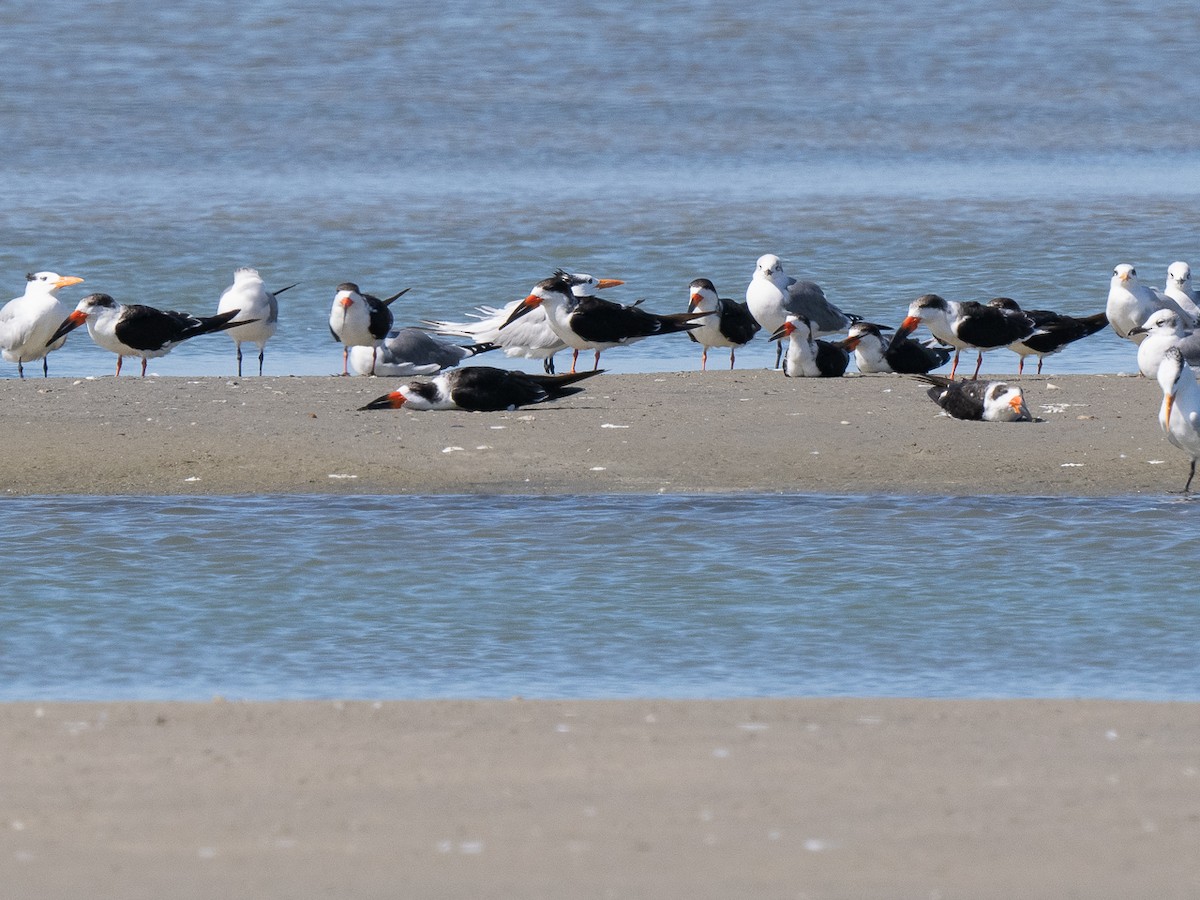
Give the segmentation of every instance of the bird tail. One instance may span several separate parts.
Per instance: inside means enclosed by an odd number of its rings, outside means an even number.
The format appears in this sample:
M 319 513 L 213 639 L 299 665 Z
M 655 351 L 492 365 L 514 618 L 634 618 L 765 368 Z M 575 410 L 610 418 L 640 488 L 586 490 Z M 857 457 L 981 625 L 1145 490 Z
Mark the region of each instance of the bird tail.
M 500 349 L 499 345 L 489 342 L 483 342 L 466 345 L 460 345 L 463 350 L 467 351 L 467 358 L 483 353 L 489 352 L 495 350 Z
M 575 383 L 594 376 L 602 374 L 605 370 L 580 371 L 579 372 L 553 375 L 545 374 L 531 374 L 526 377 L 535 382 L 547 392 L 549 398 L 554 398 L 569 393 L 573 393 L 580 389 L 569 387 Z
M 209 317 L 193 317 L 196 323 L 185 329 L 180 339 L 190 338 L 208 333 L 223 331 L 235 327 L 259 321 L 258 319 L 243 320 L 235 322 L 231 321 L 240 313 L 241 309 L 235 309 Z
M 717 314 L 716 310 L 705 312 L 681 313 L 655 315 L 662 326 L 659 333 L 663 334 L 689 331 L 700 326 L 698 319 Z

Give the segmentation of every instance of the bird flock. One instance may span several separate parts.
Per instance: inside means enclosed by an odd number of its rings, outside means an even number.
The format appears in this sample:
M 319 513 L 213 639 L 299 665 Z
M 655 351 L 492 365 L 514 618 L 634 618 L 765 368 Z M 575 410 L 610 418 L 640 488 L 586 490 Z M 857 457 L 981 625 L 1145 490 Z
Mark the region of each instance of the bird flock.
M 759 257 L 742 301 L 721 297 L 709 278 L 692 280 L 685 312 L 659 313 L 601 298 L 600 292 L 624 282 L 560 270 L 536 284 L 525 298 L 500 306 L 478 306 L 465 321 L 431 320 L 397 330 L 391 306 L 408 288 L 381 299 L 349 281 L 337 285 L 329 315 L 330 333 L 343 349 L 342 373 L 394 377 L 433 376 L 430 381 L 406 383 L 361 408 L 502 410 L 555 399 L 582 389 L 576 383 L 600 373 L 601 353 L 657 335 L 681 333 L 701 346 L 700 370 L 707 369 L 709 349 L 728 349 L 731 370 L 737 353 L 761 332 L 777 344 L 776 367 L 787 377 L 841 377 L 854 361 L 859 373 L 908 373 L 925 384 L 930 398 L 954 418 L 990 421 L 1031 421 L 1021 387 L 978 379 L 983 353 L 1006 347 L 1018 355 L 1018 377 L 1033 355 L 1040 375 L 1045 358 L 1107 327 L 1136 345 L 1139 372 L 1161 385 L 1160 424 L 1169 441 L 1191 457 L 1184 493 L 1189 493 L 1200 451 L 1200 393 L 1192 367 L 1200 364 L 1200 300 L 1192 288 L 1189 264 L 1179 261 L 1169 266 L 1163 291 L 1139 283 L 1135 267 L 1124 263 L 1113 269 L 1105 311 L 1083 317 L 1023 308 L 1012 298 L 998 297 L 986 302 L 949 300 L 931 292 L 913 300 L 898 328 L 870 322 L 833 304 L 818 284 L 788 276 L 778 255 Z M 222 331 L 234 341 L 239 377 L 243 371 L 243 343 L 258 347 L 258 375 L 263 373 L 265 347 L 278 328 L 279 296 L 296 284 L 269 291 L 257 270 L 243 266 L 219 298 L 215 315 L 204 316 L 117 301 L 106 293 L 88 293 L 70 312 L 56 296 L 61 289 L 82 283 L 83 278 L 46 271 L 28 275 L 24 294 L 0 307 L 0 353 L 25 378 L 24 365 L 41 360 L 43 376 L 48 375 L 48 358 L 82 324 L 97 344 L 117 355 L 116 375 L 127 357 L 140 358 L 143 377 L 149 359 L 164 356 L 185 340 Z M 534 375 L 488 366 L 455 367 L 475 355 L 498 350 L 512 358 L 542 359 L 545 374 Z M 972 378 L 955 380 L 962 351 L 978 354 Z M 567 348 L 572 351 L 570 373 L 557 374 L 553 357 Z M 592 370 L 578 372 L 579 353 L 593 353 Z M 909 336 L 923 325 L 931 336 L 921 342 Z M 949 376 L 931 373 L 949 362 Z

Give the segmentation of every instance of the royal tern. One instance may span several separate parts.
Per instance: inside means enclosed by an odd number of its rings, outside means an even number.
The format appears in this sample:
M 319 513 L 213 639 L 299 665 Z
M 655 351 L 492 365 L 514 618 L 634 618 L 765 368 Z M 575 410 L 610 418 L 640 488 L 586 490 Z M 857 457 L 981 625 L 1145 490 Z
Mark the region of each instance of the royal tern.
M 544 309 L 540 307 L 505 328 L 505 323 L 519 305 L 523 303 L 522 299 L 513 301 L 501 308 L 486 306 L 477 307 L 477 312 L 472 314 L 478 321 L 470 322 L 458 322 L 435 320 L 423 323 L 441 334 L 470 338 L 476 342 L 496 345 L 502 348 L 507 357 L 542 359 L 545 372 L 554 374 L 554 354 L 568 346 L 550 326 Z M 622 285 L 623 281 L 615 279 L 600 279 L 585 273 L 568 273 L 572 293 L 577 297 L 596 297 L 596 291 Z
M 407 292 L 407 288 L 385 299 L 361 292 L 357 284 L 346 282 L 338 285 L 333 301 L 329 318 L 329 327 L 334 340 L 343 344 L 343 375 L 348 375 L 348 357 L 351 346 L 366 346 L 376 349 L 380 346 L 392 327 L 394 318 L 389 305 Z M 373 364 L 368 374 L 375 374 Z
M 752 314 L 769 336 L 778 330 L 789 314 L 806 317 L 810 323 L 815 337 L 845 331 L 852 323 L 863 320 L 861 316 L 845 313 L 827 299 L 821 287 L 812 281 L 799 280 L 784 273 L 780 258 L 772 253 L 758 257 L 755 270 L 746 291 L 746 302 Z M 780 365 L 781 344 L 776 355 L 776 367 Z
M 82 298 L 74 311 L 70 313 L 50 339 L 51 343 L 86 322 L 89 334 L 98 345 L 118 355 L 116 374 L 120 375 L 124 357 L 141 357 L 141 376 L 145 376 L 148 359 L 165 356 L 178 344 L 193 337 L 230 328 L 238 310 L 233 310 L 211 317 L 204 317 L 137 304 L 123 305 L 106 293 L 93 293 Z
M 1025 403 L 1021 388 L 1010 386 L 1006 382 L 956 381 L 944 376 L 926 374 L 915 376 L 922 382 L 931 385 L 927 393 L 947 414 L 960 419 L 998 422 L 1017 421 L 1030 421 L 1032 418 Z
M 977 366 L 973 377 L 978 378 L 983 352 L 1007 346 L 1030 336 L 1037 328 L 1031 317 L 1019 312 L 1013 312 L 972 301 L 963 302 L 949 301 L 936 294 L 925 294 L 911 303 L 906 317 L 893 337 L 893 342 L 903 340 L 923 322 L 937 340 L 956 348 L 950 378 L 954 378 L 961 351 L 965 349 L 974 349 L 978 352 Z
M 83 282 L 82 278 L 45 271 L 26 275 L 26 286 L 23 296 L 13 299 L 0 308 L 0 353 L 6 361 L 17 363 L 19 376 L 24 379 L 23 364 L 39 359 L 43 360 L 43 375 L 48 376 L 47 358 L 49 353 L 62 347 L 66 340 L 65 335 L 54 341 L 49 340 L 68 314 L 68 310 L 55 295 L 61 288 Z
M 603 370 L 558 375 L 532 374 L 485 366 L 472 366 L 443 373 L 427 382 L 405 384 L 363 406 L 359 410 L 395 409 L 404 406 L 414 410 L 436 410 L 499 411 L 551 400 L 582 390 L 571 385 L 586 378 L 601 374 Z
M 1164 295 L 1174 301 L 1190 319 L 1189 327 L 1196 327 L 1200 322 L 1200 298 L 1192 288 L 1190 267 L 1188 263 L 1183 261 L 1177 261 L 1168 266 Z
M 1157 378 L 1164 395 L 1159 415 L 1159 422 L 1169 442 L 1190 456 L 1189 476 L 1182 492 L 1188 494 L 1195 472 L 1197 459 L 1200 455 L 1200 390 L 1193 372 L 1178 348 L 1168 348 L 1158 369 Z
M 784 375 L 790 377 L 841 377 L 847 369 L 850 354 L 843 346 L 814 338 L 810 324 L 805 317 L 789 314 L 782 325 L 769 337 L 771 341 L 789 340 L 783 367 Z
M 373 365 L 375 376 L 402 377 L 436 374 L 442 370 L 458 366 L 461 362 L 480 353 L 498 349 L 494 344 L 459 345 L 437 338 L 420 328 L 408 327 L 390 332 L 379 348 L 362 346 L 351 347 L 349 355 L 349 369 L 355 375 L 369 375 Z
M 1128 264 L 1119 264 L 1114 270 L 1110 282 L 1110 288 L 1106 304 L 1106 315 L 1114 330 L 1120 337 L 1140 342 L 1145 333 L 1132 333 L 1134 329 L 1144 324 L 1153 313 L 1160 309 L 1169 309 L 1182 315 L 1185 321 L 1191 321 L 1176 301 L 1139 282 L 1135 268 Z
M 1137 357 L 1139 372 L 1149 378 L 1155 378 L 1167 350 L 1172 347 L 1178 348 L 1184 359 L 1192 366 L 1200 365 L 1200 336 L 1185 328 L 1180 316 L 1172 310 L 1163 309 L 1153 313 L 1143 325 L 1131 330 L 1130 335 L 1135 338 L 1144 335 L 1137 347 Z
M 644 311 L 638 305 L 628 306 L 595 297 L 575 297 L 571 290 L 570 275 L 560 270 L 553 276 L 538 282 L 528 296 L 513 311 L 502 327 L 506 327 L 539 306 L 544 307 L 549 325 L 573 351 L 571 372 L 575 372 L 579 350 L 594 350 L 596 369 L 602 351 L 614 347 L 631 344 L 647 337 L 691 330 L 698 326 L 695 320 L 712 314 L 702 313 L 656 314 Z
M 263 363 L 266 343 L 276 332 L 278 325 L 278 295 L 296 286 L 292 284 L 273 292 L 267 291 L 263 280 L 256 268 L 242 267 L 235 270 L 233 283 L 220 296 L 217 309 L 218 315 L 233 310 L 238 311 L 226 332 L 235 343 L 238 373 L 241 378 L 243 357 L 241 346 L 244 341 L 258 345 L 259 376 L 263 374 Z
M 697 327 L 688 332 L 688 336 L 694 341 L 702 345 L 702 371 L 706 370 L 707 354 L 710 347 L 730 347 L 730 370 L 734 368 L 736 349 L 749 343 L 761 326 L 751 313 L 746 303 L 719 297 L 713 284 L 708 278 L 696 278 L 689 286 L 689 299 L 688 312 L 710 312 L 715 314 L 700 321 Z
M 1099 332 L 1108 325 L 1107 314 L 1103 312 L 1084 317 L 1073 317 L 1047 310 L 1023 310 L 1014 299 L 1001 297 L 989 301 L 988 305 L 1016 313 L 1024 312 L 1035 322 L 1036 330 L 1027 337 L 1009 344 L 1008 348 L 1019 355 L 1018 375 L 1022 375 L 1025 356 L 1036 355 L 1038 359 L 1037 374 L 1041 374 L 1044 357 L 1059 352 L 1072 343 Z
M 948 362 L 952 352 L 934 341 L 920 342 L 906 337 L 897 341 L 884 337 L 882 327 L 874 323 L 858 322 L 850 327 L 847 338 L 841 342 L 845 349 L 853 351 L 858 370 L 863 374 L 881 373 L 924 374 Z

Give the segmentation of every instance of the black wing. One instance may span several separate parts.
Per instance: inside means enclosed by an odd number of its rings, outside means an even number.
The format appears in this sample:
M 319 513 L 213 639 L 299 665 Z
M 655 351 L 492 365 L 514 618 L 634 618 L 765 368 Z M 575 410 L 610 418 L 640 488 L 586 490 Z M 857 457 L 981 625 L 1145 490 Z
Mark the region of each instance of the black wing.
M 964 317 L 955 333 L 959 338 L 972 346 L 986 349 L 1005 346 L 1028 336 L 1035 330 L 1036 326 L 1032 318 L 1023 313 L 1016 313 L 971 301 L 961 304 Z
M 370 311 L 369 326 L 369 332 L 378 340 L 385 339 L 392 327 L 395 318 L 388 305 L 392 297 L 388 302 L 371 295 L 363 295 Z
M 699 317 L 694 312 L 670 315 L 659 315 L 647 312 L 636 306 L 628 306 L 595 297 L 583 297 L 578 299 L 571 321 L 571 328 L 584 340 L 597 343 L 618 343 L 634 338 L 689 330 L 698 324 L 690 321 Z
M 948 362 L 952 351 L 948 349 L 928 347 L 917 341 L 906 338 L 899 342 L 895 342 L 885 350 L 885 356 L 893 371 L 902 374 L 924 374 Z
M 956 382 L 944 376 L 930 375 L 920 375 L 919 380 L 931 385 L 927 393 L 934 401 L 953 417 L 968 420 L 982 420 L 984 409 L 983 397 L 988 386 L 985 382 L 972 381 Z
M 175 311 L 166 311 L 139 304 L 127 304 L 115 328 L 116 337 L 124 344 L 138 350 L 155 351 L 170 343 L 183 340 L 189 329 L 200 323 L 196 318 L 188 314 Z
M 718 303 L 719 329 L 722 335 L 729 340 L 738 344 L 747 344 L 761 328 L 760 323 L 753 317 L 746 303 L 719 297 Z
M 841 377 L 846 371 L 849 361 L 849 352 L 840 346 L 823 340 L 816 340 L 817 354 L 816 358 L 818 369 L 822 377 Z

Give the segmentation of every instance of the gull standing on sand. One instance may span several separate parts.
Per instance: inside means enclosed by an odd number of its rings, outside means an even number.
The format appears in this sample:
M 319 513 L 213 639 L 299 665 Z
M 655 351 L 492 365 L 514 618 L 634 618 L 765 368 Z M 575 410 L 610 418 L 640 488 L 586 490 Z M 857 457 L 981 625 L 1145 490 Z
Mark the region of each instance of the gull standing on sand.
M 348 375 L 348 359 L 350 348 L 354 346 L 365 346 L 373 348 L 372 362 L 367 375 L 375 374 L 376 352 L 387 336 L 393 325 L 394 317 L 390 309 L 390 304 L 407 292 L 407 288 L 385 299 L 361 292 L 357 284 L 346 282 L 338 285 L 332 305 L 329 320 L 329 327 L 334 340 L 343 343 L 343 375 Z
M 440 339 L 417 327 L 407 327 L 390 332 L 379 348 L 362 346 L 351 347 L 349 357 L 349 369 L 356 375 L 368 375 L 374 365 L 374 375 L 389 377 L 405 377 L 417 375 L 434 375 L 442 370 L 458 366 L 462 361 L 484 352 L 499 349 L 496 345 L 487 343 L 459 345 Z
M 441 334 L 470 338 L 479 343 L 496 345 L 503 349 L 507 357 L 542 359 L 545 373 L 554 374 L 554 354 L 568 346 L 550 326 L 544 308 L 539 307 L 510 325 L 505 324 L 523 300 L 515 300 L 500 308 L 485 306 L 477 307 L 476 322 L 455 322 L 434 320 L 423 323 Z M 625 282 L 615 279 L 600 279 L 585 273 L 567 273 L 574 297 L 595 297 L 597 291 L 621 285 Z
M 1164 295 L 1175 302 L 1190 319 L 1192 328 L 1200 323 L 1200 299 L 1191 286 L 1191 275 L 1189 263 L 1182 261 L 1175 261 L 1168 268 Z
M 1172 347 L 1178 348 L 1185 361 L 1194 366 L 1200 365 L 1200 337 L 1185 328 L 1178 313 L 1164 308 L 1152 314 L 1143 326 L 1130 330 L 1131 337 L 1143 336 L 1137 348 L 1137 360 L 1140 373 L 1149 378 L 1156 378 L 1159 369 L 1167 350 Z
M 841 345 L 815 339 L 810 323 L 805 317 L 789 314 L 783 324 L 769 337 L 773 341 L 781 341 L 788 337 L 788 349 L 784 359 L 783 372 L 786 377 L 841 377 L 848 367 L 850 352 Z
M 572 292 L 569 274 L 559 270 L 555 275 L 539 282 L 532 291 L 513 311 L 502 327 L 507 328 L 515 321 L 539 307 L 544 307 L 548 323 L 554 331 L 573 351 L 571 373 L 575 372 L 579 350 L 594 350 L 596 370 L 602 350 L 634 343 L 648 337 L 691 330 L 699 325 L 695 320 L 712 314 L 706 313 L 657 314 L 644 311 L 638 305 L 628 306 L 595 297 L 575 297 Z
M 1168 348 L 1156 376 L 1164 395 L 1159 415 L 1159 423 L 1170 443 L 1182 450 L 1190 456 L 1189 476 L 1181 493 L 1188 494 L 1195 474 L 1196 462 L 1200 454 L 1200 390 L 1193 372 L 1178 348 Z
M 438 410 L 499 411 L 551 400 L 583 390 L 572 386 L 575 382 L 600 374 L 603 370 L 557 375 L 524 373 L 519 371 L 482 366 L 473 366 L 444 373 L 427 382 L 405 384 L 363 406 L 359 410 L 396 409 L 406 406 L 414 410 Z
M 235 343 L 238 372 L 238 377 L 242 376 L 243 355 L 241 346 L 243 342 L 252 342 L 258 346 L 259 377 L 263 375 L 263 363 L 266 343 L 276 332 L 278 325 L 278 295 L 296 286 L 292 284 L 273 292 L 267 291 L 263 280 L 256 268 L 242 267 L 235 270 L 233 284 L 220 295 L 217 311 L 219 315 L 236 309 L 236 314 L 227 333 Z
M 713 283 L 708 278 L 696 278 L 689 286 L 689 299 L 688 312 L 710 312 L 715 314 L 700 321 L 698 327 L 687 332 L 690 339 L 702 345 L 702 371 L 706 370 L 707 354 L 710 347 L 730 347 L 730 370 L 734 368 L 736 349 L 749 343 L 761 327 L 750 311 L 746 303 L 719 297 Z
M 976 380 L 956 382 L 945 376 L 926 374 L 915 376 L 922 382 L 931 385 L 927 393 L 947 414 L 958 419 L 997 422 L 1020 421 L 1031 421 L 1032 417 L 1025 404 L 1022 389 L 997 381 L 981 382 Z
M 120 375 L 124 356 L 141 357 L 141 376 L 145 376 L 148 359 L 165 356 L 177 345 L 193 337 L 230 328 L 238 310 L 233 310 L 211 317 L 204 317 L 137 304 L 123 305 L 106 293 L 93 293 L 84 297 L 50 338 L 49 344 L 86 322 L 89 334 L 98 345 L 118 355 L 116 375 Z
M 1135 267 L 1128 264 L 1119 264 L 1114 270 L 1110 282 L 1110 288 L 1106 304 L 1106 315 L 1114 330 L 1119 336 L 1139 343 L 1144 337 L 1143 333 L 1132 334 L 1133 330 L 1144 324 L 1153 313 L 1160 309 L 1170 309 L 1183 316 L 1185 322 L 1191 322 L 1190 318 L 1175 300 L 1168 298 L 1138 281 Z
M 951 355 L 951 350 L 934 342 L 920 342 L 906 337 L 897 341 L 884 338 L 881 325 L 867 322 L 858 322 L 850 327 L 847 338 L 840 344 L 853 353 L 859 372 L 864 374 L 881 373 L 924 374 L 948 362 Z
M 913 301 L 905 318 L 893 338 L 893 342 L 903 340 L 923 322 L 937 340 L 956 348 L 950 378 L 954 379 L 961 351 L 965 349 L 974 349 L 978 352 L 977 366 L 973 378 L 977 378 L 981 367 L 983 352 L 1004 347 L 1029 337 L 1036 329 L 1035 321 L 1023 313 L 1010 311 L 972 301 L 963 302 L 949 301 L 936 294 L 926 294 Z
M 1008 345 L 1008 348 L 1019 355 L 1018 375 L 1022 375 L 1025 356 L 1036 355 L 1038 359 L 1037 374 L 1041 374 L 1044 357 L 1059 352 L 1072 343 L 1099 332 L 1109 324 L 1107 314 L 1103 312 L 1089 316 L 1077 318 L 1046 310 L 1023 310 L 1016 301 L 1010 298 L 993 298 L 987 305 L 1017 313 L 1023 313 L 1033 319 L 1036 329 L 1031 335 Z
M 11 300 L 0 309 L 0 353 L 6 361 L 17 363 L 19 377 L 24 378 L 23 363 L 42 359 L 44 377 L 48 377 L 48 354 L 64 345 L 66 336 L 54 341 L 50 339 L 68 314 L 68 309 L 56 296 L 60 288 L 84 282 L 82 278 L 44 271 L 26 275 L 26 286 L 23 296 Z
M 751 280 L 746 290 L 746 300 L 749 310 L 768 335 L 773 334 L 782 326 L 789 314 L 806 317 L 815 337 L 845 331 L 855 322 L 863 320 L 861 316 L 845 313 L 827 299 L 821 287 L 812 281 L 801 280 L 788 276 L 784 271 L 779 257 L 773 254 L 766 254 L 759 257 Z M 783 348 L 781 343 L 777 349 L 776 368 L 779 364 Z

